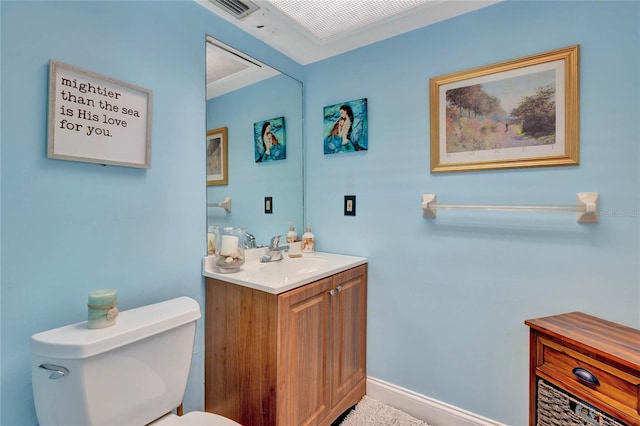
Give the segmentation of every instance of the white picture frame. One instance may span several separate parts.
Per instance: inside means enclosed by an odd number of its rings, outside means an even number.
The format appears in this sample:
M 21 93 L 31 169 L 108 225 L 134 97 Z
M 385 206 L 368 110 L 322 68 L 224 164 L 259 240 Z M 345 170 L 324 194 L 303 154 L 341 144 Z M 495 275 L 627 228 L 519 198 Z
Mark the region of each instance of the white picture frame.
M 48 137 L 47 158 L 140 168 L 151 168 L 151 135 L 153 92 L 150 90 L 68 64 L 51 59 L 49 71 Z

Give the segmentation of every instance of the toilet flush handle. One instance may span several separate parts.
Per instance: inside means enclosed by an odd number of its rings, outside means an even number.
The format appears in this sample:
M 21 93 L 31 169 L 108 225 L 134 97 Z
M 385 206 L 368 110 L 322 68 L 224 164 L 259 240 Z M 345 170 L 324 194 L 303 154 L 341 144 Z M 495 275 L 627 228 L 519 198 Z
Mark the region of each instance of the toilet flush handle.
M 42 364 L 38 367 L 44 369 L 51 372 L 51 373 L 49 377 L 51 379 L 57 379 L 65 376 L 69 374 L 69 370 L 65 367 L 52 364 Z

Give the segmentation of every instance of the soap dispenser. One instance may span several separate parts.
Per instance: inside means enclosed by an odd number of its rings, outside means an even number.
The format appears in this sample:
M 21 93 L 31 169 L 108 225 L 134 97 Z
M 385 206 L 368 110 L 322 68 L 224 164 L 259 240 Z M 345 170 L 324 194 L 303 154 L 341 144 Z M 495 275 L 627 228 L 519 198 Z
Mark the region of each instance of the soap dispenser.
M 289 222 L 289 230 L 287 234 L 286 235 L 286 242 L 289 243 L 297 242 L 298 240 L 298 236 L 294 228 L 293 222 Z
M 308 222 L 305 232 L 302 236 L 302 253 L 314 253 L 315 249 L 315 242 L 314 235 L 311 231 L 310 225 Z

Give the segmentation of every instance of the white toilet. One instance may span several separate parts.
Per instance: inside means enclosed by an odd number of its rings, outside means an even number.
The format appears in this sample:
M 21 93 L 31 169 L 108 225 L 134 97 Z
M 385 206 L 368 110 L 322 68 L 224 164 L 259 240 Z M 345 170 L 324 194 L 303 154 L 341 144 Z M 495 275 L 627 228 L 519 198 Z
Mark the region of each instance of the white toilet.
M 180 417 L 171 413 L 182 401 L 186 387 L 191 363 L 197 321 L 201 316 L 198 302 L 187 296 L 121 312 L 115 325 L 101 329 L 88 329 L 86 321 L 32 335 L 30 344 L 33 391 L 39 425 L 83 426 L 96 425 L 110 426 L 141 425 L 240 426 L 235 421 L 210 413 L 192 412 Z

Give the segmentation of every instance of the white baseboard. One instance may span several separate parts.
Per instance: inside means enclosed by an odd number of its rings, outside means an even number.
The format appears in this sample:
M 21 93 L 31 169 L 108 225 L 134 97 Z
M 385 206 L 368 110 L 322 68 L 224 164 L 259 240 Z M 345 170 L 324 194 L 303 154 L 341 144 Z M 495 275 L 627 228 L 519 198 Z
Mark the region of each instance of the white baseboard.
M 366 390 L 367 395 L 393 407 L 397 408 L 417 418 L 428 422 L 433 426 L 505 426 L 503 424 L 434 399 L 372 377 L 367 377 Z

